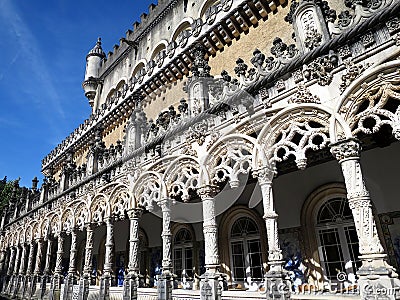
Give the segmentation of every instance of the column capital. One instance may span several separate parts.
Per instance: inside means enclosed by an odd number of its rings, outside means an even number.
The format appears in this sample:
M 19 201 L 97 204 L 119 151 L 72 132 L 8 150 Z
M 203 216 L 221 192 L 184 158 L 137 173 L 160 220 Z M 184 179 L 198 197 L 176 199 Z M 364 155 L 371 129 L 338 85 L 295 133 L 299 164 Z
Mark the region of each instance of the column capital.
M 197 193 L 200 197 L 203 200 L 209 198 L 214 198 L 215 196 L 219 191 L 218 187 L 214 185 L 206 185 L 204 186 L 203 186 L 198 189 L 197 188 Z
M 127 213 L 130 220 L 132 219 L 139 218 L 142 216 L 143 210 L 144 209 L 138 208 L 133 208 L 129 210 L 128 209 Z
M 162 210 L 163 211 L 165 211 L 170 210 L 170 206 L 173 204 L 173 200 L 169 198 L 164 198 L 160 200 L 159 200 L 158 204 Z
M 264 166 L 260 168 L 253 171 L 253 177 L 258 179 L 258 181 L 260 185 L 265 184 L 272 184 L 273 179 L 276 174 L 276 170 L 275 169 L 268 166 Z
M 349 138 L 351 139 L 342 140 L 336 143 L 330 145 L 330 150 L 332 154 L 339 162 L 343 160 L 351 158 L 356 158 L 357 160 L 360 156 L 361 148 L 361 144 L 359 140 L 354 138 Z

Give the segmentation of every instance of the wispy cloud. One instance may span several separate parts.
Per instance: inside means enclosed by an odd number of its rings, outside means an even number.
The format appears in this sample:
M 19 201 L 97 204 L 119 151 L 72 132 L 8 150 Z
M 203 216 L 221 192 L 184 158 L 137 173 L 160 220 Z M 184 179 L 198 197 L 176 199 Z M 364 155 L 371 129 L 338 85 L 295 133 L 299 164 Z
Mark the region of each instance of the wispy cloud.
M 36 38 L 32 33 L 30 29 L 21 17 L 17 9 L 11 0 L 2 0 L 0 3 L 0 24 L 8 29 L 8 34 L 13 40 L 17 42 L 18 51 L 9 64 L 7 69 L 0 74 L 0 79 L 5 76 L 8 68 L 9 68 L 19 59 L 23 59 L 25 66 L 26 80 L 30 80 L 37 83 L 34 94 L 35 99 L 30 99 L 42 106 L 47 106 L 51 105 L 52 112 L 57 114 L 59 118 L 65 118 L 65 114 L 61 105 L 59 96 L 52 80 L 47 63 L 42 54 Z M 49 119 L 53 117 L 48 116 L 48 121 L 52 123 L 55 121 Z M 38 97 L 41 93 L 45 97 Z M 42 99 L 47 99 L 45 104 Z

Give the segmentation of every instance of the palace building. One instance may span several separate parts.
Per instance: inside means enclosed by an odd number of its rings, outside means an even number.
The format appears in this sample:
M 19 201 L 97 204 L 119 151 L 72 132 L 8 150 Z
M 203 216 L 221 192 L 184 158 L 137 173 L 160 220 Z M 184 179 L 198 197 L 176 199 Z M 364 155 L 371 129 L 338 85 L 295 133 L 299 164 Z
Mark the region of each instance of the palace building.
M 34 180 L 32 188 L 14 196 L 1 215 L 0 251 L 1 295 L 6 298 L 29 299 L 214 299 L 343 299 L 400 299 L 400 195 L 399 190 L 400 156 L 400 2 L 396 0 L 159 0 L 126 34 L 106 56 L 99 39 L 86 58 L 86 71 L 82 85 L 92 111 L 88 118 L 42 160 L 42 169 L 45 179 L 39 190 Z

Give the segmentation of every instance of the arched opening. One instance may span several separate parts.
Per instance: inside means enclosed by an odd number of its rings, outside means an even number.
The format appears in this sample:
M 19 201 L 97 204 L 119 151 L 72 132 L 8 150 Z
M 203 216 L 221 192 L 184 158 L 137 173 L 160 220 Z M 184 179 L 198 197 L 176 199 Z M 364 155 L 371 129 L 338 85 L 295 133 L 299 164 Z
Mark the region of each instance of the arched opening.
M 361 262 L 358 258 L 360 254 L 357 234 L 351 210 L 345 196 L 327 195 L 319 209 L 316 218 L 316 232 L 318 245 L 318 249 L 324 274 L 325 280 L 332 281 L 340 280 L 340 276 L 346 274 L 346 278 L 355 280 L 355 274 L 357 269 L 361 266 Z
M 260 235 L 260 231 L 255 221 L 253 221 L 249 216 L 242 216 L 235 220 L 231 228 L 230 233 L 229 245 L 231 252 L 232 282 L 241 283 L 247 282 L 249 284 L 254 281 L 263 281 L 263 270 L 262 253 Z
M 193 243 L 194 239 L 191 231 L 184 227 L 178 230 L 174 236 L 173 251 L 173 267 L 174 273 L 178 276 L 180 283 L 181 287 L 188 288 L 184 285 L 190 285 L 189 281 L 193 280 L 194 270 L 194 254 Z

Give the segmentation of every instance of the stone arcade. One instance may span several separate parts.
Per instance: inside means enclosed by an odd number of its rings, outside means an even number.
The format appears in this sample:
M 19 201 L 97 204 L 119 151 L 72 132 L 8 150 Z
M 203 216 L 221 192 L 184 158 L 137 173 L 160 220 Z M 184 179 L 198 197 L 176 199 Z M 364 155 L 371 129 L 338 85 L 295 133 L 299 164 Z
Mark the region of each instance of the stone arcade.
M 395 0 L 302 0 L 290 2 L 283 0 L 159 0 L 120 41 L 108 55 L 103 52 L 100 39 L 88 55 L 83 88 L 93 113 L 41 162 L 45 180 L 39 190 L 34 181 L 32 189 L 13 199 L 2 213 L 0 243 L 1 295 L 8 298 L 34 299 L 331 299 L 343 296 L 366 299 L 400 299 L 400 284 L 397 273 L 400 265 L 400 207 L 398 185 L 400 170 L 400 2 Z

